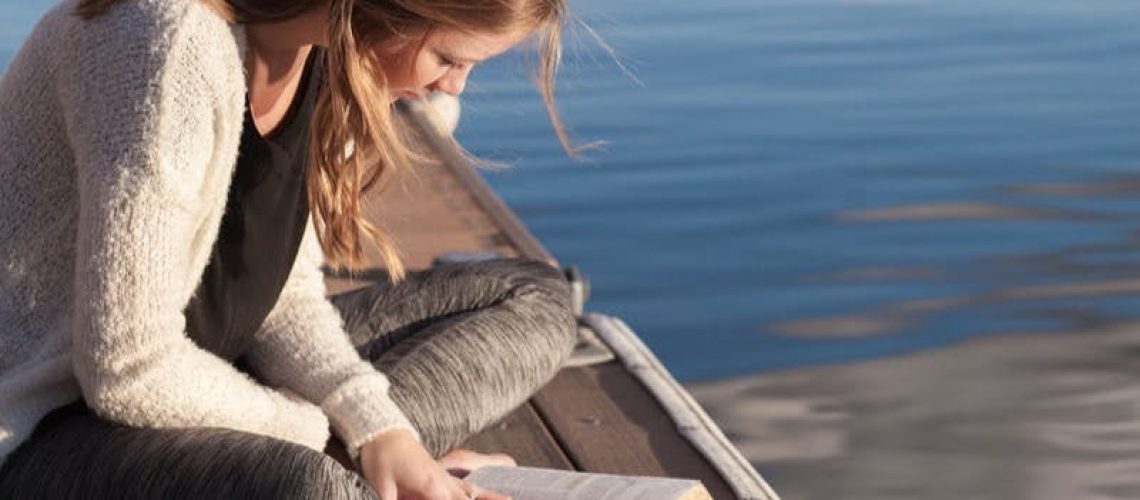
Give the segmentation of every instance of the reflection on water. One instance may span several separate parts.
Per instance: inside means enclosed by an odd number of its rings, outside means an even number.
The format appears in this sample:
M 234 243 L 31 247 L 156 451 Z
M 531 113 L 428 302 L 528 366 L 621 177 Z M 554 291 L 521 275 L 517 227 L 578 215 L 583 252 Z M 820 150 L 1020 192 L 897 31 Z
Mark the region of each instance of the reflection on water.
M 859 312 L 786 321 L 770 325 L 770 329 L 781 334 L 808 337 L 883 335 L 921 324 L 930 314 L 969 314 L 963 309 L 984 307 L 993 310 L 1010 303 L 1031 308 L 1036 302 L 1057 301 L 1072 304 L 1078 299 L 1112 296 L 1140 297 L 1140 260 L 1135 257 L 1140 244 L 1135 235 L 1126 233 L 1124 242 L 1067 245 L 1057 249 L 1037 249 L 1033 252 L 981 259 L 966 270 L 971 281 L 996 285 L 967 293 L 926 298 L 908 298 L 884 304 Z M 1125 217 L 1108 213 L 971 202 L 942 202 L 842 211 L 836 218 L 848 222 L 878 222 L 926 221 L 933 228 L 948 220 L 977 219 L 990 221 L 1027 219 L 1100 221 Z M 1007 191 L 1059 197 L 1101 199 L 1132 194 L 1140 182 L 1119 180 L 1111 182 L 1038 183 L 1010 186 Z M 880 266 L 876 268 L 844 270 L 815 281 L 822 286 L 829 282 L 857 282 L 870 285 L 902 281 L 919 282 L 924 280 L 941 281 L 951 276 L 947 269 Z M 1097 263 L 1098 257 L 1114 254 L 1123 258 Z
M 1136 383 L 1140 360 L 1140 322 L 1093 316 L 1086 311 L 1053 311 L 1058 318 L 1081 327 L 1068 330 L 994 336 L 977 339 L 940 350 L 887 359 L 734 378 L 689 387 L 747 456 L 786 499 L 1042 499 L 1140 499 L 1140 384 Z
M 1099 218 L 1099 214 L 1037 207 L 1026 207 L 974 201 L 925 203 L 901 206 L 846 211 L 839 214 L 840 220 L 859 221 L 937 220 L 958 219 L 1070 219 L 1074 220 Z
M 803 368 L 694 384 L 689 387 L 738 446 L 785 498 L 836 499 L 1140 499 L 1140 336 L 1140 242 L 1131 230 L 1114 242 L 1079 244 L 975 261 L 967 273 L 971 281 L 994 284 L 991 288 L 953 295 L 898 300 L 858 312 L 788 321 L 769 327 L 785 336 L 805 337 L 889 336 L 919 330 L 943 317 L 984 316 L 992 326 L 1005 318 L 1029 319 L 1038 326 L 965 332 L 967 340 L 936 350 L 830 366 Z M 934 225 L 964 218 L 987 219 L 1072 218 L 1068 211 L 972 203 L 940 203 L 886 207 L 840 213 L 845 222 L 886 224 L 920 220 Z M 1135 194 L 1140 183 L 1117 179 L 1108 182 L 1036 183 L 1010 187 L 1007 191 L 1059 198 L 1105 198 Z M 836 272 L 815 281 L 875 284 L 947 280 L 952 273 L 946 269 L 885 266 Z M 1093 213 L 1079 218 L 1097 222 L 1103 214 Z

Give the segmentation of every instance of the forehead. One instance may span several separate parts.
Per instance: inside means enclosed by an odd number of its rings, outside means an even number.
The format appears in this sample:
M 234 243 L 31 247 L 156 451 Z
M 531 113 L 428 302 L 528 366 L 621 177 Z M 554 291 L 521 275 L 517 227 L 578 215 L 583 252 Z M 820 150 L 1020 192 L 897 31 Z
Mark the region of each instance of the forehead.
M 439 51 L 451 56 L 471 61 L 482 61 L 504 52 L 527 37 L 531 33 L 524 31 L 501 33 L 463 31 L 451 28 L 435 29 L 428 35 L 425 45 L 428 49 Z

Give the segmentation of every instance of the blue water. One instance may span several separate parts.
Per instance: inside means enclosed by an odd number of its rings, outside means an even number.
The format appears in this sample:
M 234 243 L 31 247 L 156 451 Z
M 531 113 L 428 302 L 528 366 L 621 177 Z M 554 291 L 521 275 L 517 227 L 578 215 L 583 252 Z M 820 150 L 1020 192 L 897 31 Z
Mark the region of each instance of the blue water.
M 1024 303 L 977 304 L 927 312 L 870 333 L 852 334 L 837 325 L 814 328 L 809 335 L 787 334 L 787 324 L 854 314 L 872 315 L 896 302 L 985 292 L 994 288 L 1079 279 L 1053 270 L 1007 263 L 1090 245 L 1123 245 L 1112 258 L 1122 264 L 1137 263 L 1131 217 L 1140 211 L 1134 192 L 1077 197 L 1029 190 L 1038 183 L 1115 183 L 1130 179 L 1140 162 L 1140 3 L 1126 1 L 1040 2 L 1018 0 L 912 1 L 763 0 L 672 2 L 583 0 L 574 3 L 580 16 L 617 50 L 641 84 L 627 77 L 587 36 L 571 46 L 560 103 L 580 140 L 608 140 L 606 148 L 588 153 L 591 164 L 569 162 L 555 143 L 518 60 L 498 61 L 478 71 L 468 93 L 459 138 L 478 154 L 514 160 L 514 170 L 487 176 L 539 237 L 565 262 L 579 265 L 594 281 L 592 308 L 625 317 L 681 379 L 696 380 L 914 352 L 1006 330 L 1047 328 L 1052 319 L 1035 317 Z M 947 203 L 985 205 L 966 214 L 942 213 L 916 219 L 903 213 L 865 220 L 861 212 Z M 1134 301 L 1094 299 L 1095 309 L 1133 316 Z M 1086 307 L 1087 299 L 1073 298 L 1072 307 Z
M 623 317 L 691 389 L 763 474 L 788 498 L 944 498 L 1047 499 L 1140 497 L 1140 412 L 1135 353 L 1140 351 L 1140 34 L 1140 3 L 1130 0 L 1051 2 L 1020 0 L 718 0 L 675 2 L 640 0 L 573 0 L 574 11 L 615 49 L 631 78 L 581 29 L 571 36 L 560 91 L 560 107 L 580 141 L 604 140 L 584 161 L 568 160 L 555 141 L 519 55 L 509 55 L 480 67 L 468 87 L 458 138 L 478 155 L 512 162 L 512 169 L 486 176 L 560 261 L 581 267 L 594 284 L 589 308 Z M 46 3 L 0 0 L 0 63 L 4 63 Z

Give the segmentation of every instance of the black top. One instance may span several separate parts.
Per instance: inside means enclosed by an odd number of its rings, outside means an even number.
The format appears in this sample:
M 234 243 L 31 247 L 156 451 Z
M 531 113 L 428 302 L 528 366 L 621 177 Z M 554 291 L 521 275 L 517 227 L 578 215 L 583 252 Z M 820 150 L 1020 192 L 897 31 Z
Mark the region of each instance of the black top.
M 196 292 L 184 311 L 189 335 L 200 347 L 233 362 L 246 350 L 253 336 L 276 302 L 294 263 L 309 214 L 304 180 L 307 161 L 310 120 L 322 79 L 324 54 L 319 47 L 313 47 L 306 61 L 301 81 L 294 99 L 279 126 L 263 138 L 255 127 L 247 100 L 238 158 L 217 240 Z

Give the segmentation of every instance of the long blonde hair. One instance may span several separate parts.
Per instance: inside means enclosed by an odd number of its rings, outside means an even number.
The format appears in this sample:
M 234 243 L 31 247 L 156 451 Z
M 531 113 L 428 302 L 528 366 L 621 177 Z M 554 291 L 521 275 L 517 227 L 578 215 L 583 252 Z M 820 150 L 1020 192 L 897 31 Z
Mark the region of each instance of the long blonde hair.
M 430 30 L 443 27 L 481 33 L 539 32 L 537 84 L 556 134 L 567 151 L 574 151 L 555 105 L 555 77 L 561 60 L 561 29 L 567 14 L 564 0 L 200 0 L 231 22 L 250 23 L 284 20 L 325 4 L 330 9 L 326 77 L 311 120 L 310 159 L 306 177 L 307 193 L 315 229 L 330 267 L 353 270 L 363 267 L 365 237 L 376 246 L 393 281 L 405 276 L 405 266 L 389 235 L 364 218 L 362 207 L 363 194 L 398 177 L 418 156 L 408 129 L 399 125 L 390 105 L 387 82 L 370 48 L 387 41 L 422 44 Z M 125 0 L 80 0 L 75 13 L 87 19 L 99 15 L 111 5 Z

